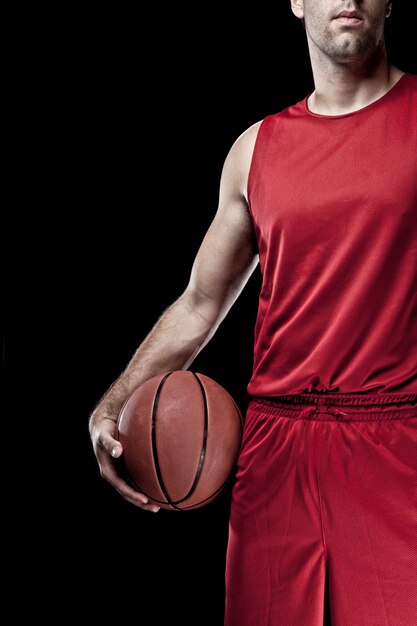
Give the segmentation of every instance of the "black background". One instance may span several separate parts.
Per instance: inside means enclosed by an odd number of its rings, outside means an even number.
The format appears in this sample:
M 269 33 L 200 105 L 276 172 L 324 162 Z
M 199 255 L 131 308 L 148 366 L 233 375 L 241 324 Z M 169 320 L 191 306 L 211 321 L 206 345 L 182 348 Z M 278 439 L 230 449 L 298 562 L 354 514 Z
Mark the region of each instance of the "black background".
M 25 490 L 18 498 L 24 510 L 18 560 L 20 584 L 38 584 L 34 607 L 47 616 L 53 596 L 61 615 L 162 624 L 174 619 L 186 624 L 222 626 L 229 488 L 210 506 L 195 511 L 146 513 L 125 502 L 100 476 L 86 428 L 90 411 L 123 368 L 165 307 L 185 288 L 194 255 L 216 208 L 222 164 L 232 143 L 249 125 L 305 96 L 313 88 L 304 31 L 287 4 L 271 7 L 229 8 L 195 7 L 195 13 L 177 6 L 129 10 L 121 6 L 100 6 L 96 13 L 69 16 L 67 24 L 55 29 L 52 46 L 44 46 L 37 82 L 37 99 L 26 119 L 29 141 L 23 159 L 32 166 L 25 182 L 31 198 L 26 216 L 17 216 L 14 232 L 22 245 L 10 289 L 11 312 L 5 346 L 13 384 L 13 409 L 10 421 L 14 443 L 24 440 L 31 450 L 23 463 L 21 447 L 15 445 L 15 469 Z M 259 276 L 256 272 L 230 313 L 192 368 L 213 377 L 230 391 L 244 412 L 251 365 L 253 329 Z M 414 19 L 406 12 L 406 3 L 395 2 L 386 37 L 392 60 L 403 70 L 417 72 Z

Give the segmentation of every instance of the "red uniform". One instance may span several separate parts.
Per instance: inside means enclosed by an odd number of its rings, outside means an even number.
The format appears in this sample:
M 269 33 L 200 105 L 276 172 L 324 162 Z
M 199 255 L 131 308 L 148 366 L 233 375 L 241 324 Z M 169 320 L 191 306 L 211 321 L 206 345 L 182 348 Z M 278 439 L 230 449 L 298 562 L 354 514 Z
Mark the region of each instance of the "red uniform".
M 244 438 L 232 499 L 226 573 L 226 626 L 323 626 L 327 588 L 333 626 L 417 626 L 417 77 L 406 74 L 382 98 L 354 113 L 329 117 L 309 112 L 307 98 L 277 114 L 266 117 L 260 127 L 252 160 L 248 185 L 249 205 L 258 242 L 263 279 L 256 325 L 253 373 L 248 388 L 251 399 L 246 417 Z

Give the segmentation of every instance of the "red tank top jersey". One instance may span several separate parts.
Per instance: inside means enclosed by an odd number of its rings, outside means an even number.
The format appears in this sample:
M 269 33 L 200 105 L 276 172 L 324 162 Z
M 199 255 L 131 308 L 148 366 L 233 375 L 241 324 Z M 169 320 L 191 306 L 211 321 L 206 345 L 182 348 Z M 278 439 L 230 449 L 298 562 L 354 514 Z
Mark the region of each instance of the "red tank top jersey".
M 259 249 L 262 284 L 255 327 L 253 372 L 247 388 L 250 395 L 265 396 L 312 391 L 386 393 L 417 393 L 417 76 L 405 74 L 383 97 L 356 112 L 334 116 L 319 115 L 309 111 L 306 98 L 276 114 L 268 115 L 260 125 L 249 172 L 248 197 Z

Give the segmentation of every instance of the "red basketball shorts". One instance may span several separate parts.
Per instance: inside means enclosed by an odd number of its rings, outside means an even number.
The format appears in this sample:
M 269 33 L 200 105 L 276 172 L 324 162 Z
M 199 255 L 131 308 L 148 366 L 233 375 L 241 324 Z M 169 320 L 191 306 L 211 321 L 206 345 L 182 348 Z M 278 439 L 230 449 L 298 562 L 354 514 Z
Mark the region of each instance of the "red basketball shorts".
M 225 626 L 339 626 L 417 626 L 417 394 L 390 394 L 378 395 L 318 393 L 296 395 L 280 396 L 272 401 L 262 399 L 250 401 L 245 422 L 244 435 L 231 502 L 229 538 L 226 563 Z

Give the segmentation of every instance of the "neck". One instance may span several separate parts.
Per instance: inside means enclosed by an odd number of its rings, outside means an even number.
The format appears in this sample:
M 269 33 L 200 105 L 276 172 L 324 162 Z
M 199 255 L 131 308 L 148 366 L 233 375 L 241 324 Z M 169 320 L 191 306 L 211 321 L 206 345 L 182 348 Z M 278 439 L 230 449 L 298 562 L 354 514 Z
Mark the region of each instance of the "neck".
M 309 108 L 312 112 L 325 115 L 337 115 L 349 113 L 367 106 L 381 97 L 390 90 L 403 74 L 399 69 L 389 64 L 384 50 L 382 55 L 378 58 L 366 63 L 339 63 L 323 58 L 317 59 L 311 58 L 315 89 L 309 98 L 308 103 Z

